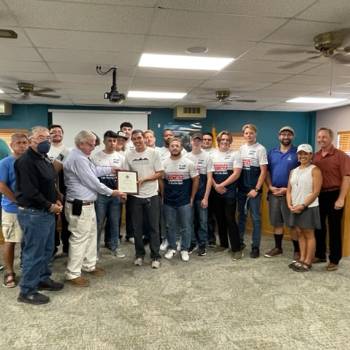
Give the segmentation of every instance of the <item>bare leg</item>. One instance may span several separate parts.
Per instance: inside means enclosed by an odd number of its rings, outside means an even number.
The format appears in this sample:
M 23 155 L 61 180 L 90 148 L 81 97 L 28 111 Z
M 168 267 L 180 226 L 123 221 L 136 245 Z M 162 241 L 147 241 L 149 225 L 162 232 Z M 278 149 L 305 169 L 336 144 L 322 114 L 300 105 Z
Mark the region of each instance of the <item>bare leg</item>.
M 15 243 L 11 242 L 5 242 L 4 247 L 3 254 L 3 258 L 4 262 L 5 270 L 7 273 L 12 273 L 14 272 L 13 267 L 14 261 L 14 257 Z
M 316 243 L 314 234 L 314 230 L 303 230 L 304 235 L 306 243 L 306 255 L 304 260 L 302 261 L 309 265 L 311 265 L 315 254 Z
M 303 262 L 305 261 L 306 257 L 306 241 L 303 232 L 299 227 L 295 227 L 295 229 L 298 235 L 298 238 L 300 250 L 300 261 Z

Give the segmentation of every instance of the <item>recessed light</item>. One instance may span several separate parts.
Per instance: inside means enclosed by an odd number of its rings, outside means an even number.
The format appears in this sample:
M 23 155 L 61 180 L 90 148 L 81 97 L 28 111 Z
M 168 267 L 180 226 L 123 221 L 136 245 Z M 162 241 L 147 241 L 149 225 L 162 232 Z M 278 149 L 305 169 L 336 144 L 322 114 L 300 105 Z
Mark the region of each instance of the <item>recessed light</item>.
M 151 54 L 146 53 L 142 54 L 138 65 L 141 67 L 168 68 L 173 69 L 182 69 L 205 70 L 213 70 L 217 71 L 221 70 L 234 61 L 234 58 L 224 57 L 208 57 L 179 55 Z
M 208 48 L 204 46 L 192 46 L 194 47 L 190 47 L 186 49 L 187 52 L 191 54 L 201 54 L 206 53 L 208 52 Z
M 285 101 L 288 103 L 301 103 L 320 104 L 331 104 L 345 101 L 348 99 L 340 98 L 334 98 L 328 97 L 330 98 L 318 97 L 298 97 Z
M 181 92 L 167 92 L 147 91 L 129 91 L 127 95 L 128 98 L 145 98 L 166 99 L 182 99 L 186 94 L 187 93 Z
M 0 94 L 4 94 L 5 93 L 4 90 L 0 89 Z

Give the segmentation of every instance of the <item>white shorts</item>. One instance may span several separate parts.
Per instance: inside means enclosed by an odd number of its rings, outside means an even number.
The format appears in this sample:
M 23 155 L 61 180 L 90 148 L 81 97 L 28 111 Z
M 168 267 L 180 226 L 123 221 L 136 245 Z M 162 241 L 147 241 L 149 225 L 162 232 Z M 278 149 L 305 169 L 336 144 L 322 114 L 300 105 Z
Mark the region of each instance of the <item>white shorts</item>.
M 13 213 L 7 213 L 6 211 L 2 210 L 2 231 L 4 238 L 5 242 L 10 242 L 17 243 L 21 242 L 22 238 L 22 231 L 17 218 L 17 214 Z

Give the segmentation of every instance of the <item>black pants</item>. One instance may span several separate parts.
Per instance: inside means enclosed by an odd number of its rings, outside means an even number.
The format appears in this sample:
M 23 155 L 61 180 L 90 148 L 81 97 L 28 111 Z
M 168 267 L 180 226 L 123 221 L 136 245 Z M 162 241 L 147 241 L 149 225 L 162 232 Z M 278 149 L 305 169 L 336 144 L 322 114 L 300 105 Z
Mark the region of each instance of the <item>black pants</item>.
M 236 221 L 236 198 L 228 198 L 218 194 L 215 194 L 214 199 L 214 204 L 216 220 L 218 225 L 218 231 L 220 242 L 220 246 L 227 248 L 229 247 L 229 241 L 231 246 L 231 251 L 235 252 L 240 250 L 240 243 L 239 232 L 238 227 Z
M 321 192 L 319 196 L 319 206 L 321 222 L 321 230 L 315 230 L 316 245 L 316 249 L 315 256 L 321 259 L 326 259 L 326 236 L 327 232 L 326 219 L 328 219 L 329 248 L 329 259 L 331 263 L 338 264 L 341 259 L 342 255 L 341 230 L 341 224 L 343 209 L 337 210 L 334 209 L 334 205 L 339 195 L 339 191 Z
M 208 243 L 210 244 L 214 244 L 216 243 L 215 230 L 215 212 L 214 214 L 215 204 L 214 202 L 215 198 L 215 194 L 213 191 L 215 190 L 212 190 L 209 196 L 208 205 Z
M 132 209 L 130 207 L 130 201 L 126 201 L 125 206 L 125 215 L 126 235 L 126 239 L 128 239 L 134 237 L 134 229 L 132 221 L 133 221 L 132 213 Z
M 68 223 L 65 216 L 64 211 L 62 211 L 59 216 L 55 214 L 56 225 L 55 232 L 55 246 L 54 253 L 56 253 L 61 242 L 62 242 L 62 249 L 64 253 L 68 253 L 69 245 L 69 238 L 71 234 L 71 233 L 68 229 Z M 61 231 L 60 233 L 57 229 L 58 219 L 60 216 L 61 222 Z
M 148 228 L 149 232 L 144 235 L 149 236 L 150 240 L 150 244 L 151 256 L 152 259 L 159 259 L 160 257 L 159 251 L 160 245 L 159 225 L 160 209 L 160 205 L 159 196 L 158 195 L 147 198 L 139 198 L 131 195 L 128 199 L 129 205 L 131 212 L 132 224 L 134 232 L 136 257 L 145 257 L 145 252 L 143 240 L 144 232 L 144 218 L 147 217 Z

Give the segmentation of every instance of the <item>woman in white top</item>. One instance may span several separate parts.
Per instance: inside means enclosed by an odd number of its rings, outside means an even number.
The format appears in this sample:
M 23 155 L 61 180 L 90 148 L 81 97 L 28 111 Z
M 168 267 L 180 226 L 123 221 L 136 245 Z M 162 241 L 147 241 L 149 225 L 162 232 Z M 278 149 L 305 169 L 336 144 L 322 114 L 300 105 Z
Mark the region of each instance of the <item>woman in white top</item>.
M 300 247 L 300 260 L 289 265 L 294 271 L 301 272 L 305 272 L 310 270 L 315 251 L 315 244 L 314 229 L 320 227 L 320 222 L 318 198 L 322 182 L 322 176 L 319 168 L 311 164 L 313 155 L 313 151 L 311 146 L 307 144 L 300 144 L 297 149 L 298 161 L 300 162 L 300 166 L 291 171 L 286 196 L 288 206 L 291 212 L 291 219 L 290 226 L 294 226 L 297 233 Z

